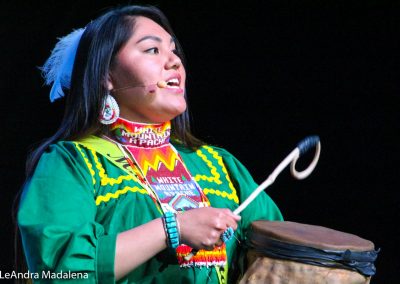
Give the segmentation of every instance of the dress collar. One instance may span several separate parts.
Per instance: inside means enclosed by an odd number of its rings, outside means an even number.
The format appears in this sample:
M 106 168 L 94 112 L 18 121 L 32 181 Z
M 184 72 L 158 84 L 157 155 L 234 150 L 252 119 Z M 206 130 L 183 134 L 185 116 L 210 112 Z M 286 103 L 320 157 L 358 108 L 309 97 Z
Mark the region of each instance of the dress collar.
M 122 144 L 129 146 L 148 148 L 160 147 L 161 146 L 169 143 L 171 130 L 171 125 L 170 121 L 158 124 L 152 124 L 133 122 L 127 120 L 122 118 L 118 118 L 117 121 L 112 124 L 110 128 L 111 132 L 111 138 Z

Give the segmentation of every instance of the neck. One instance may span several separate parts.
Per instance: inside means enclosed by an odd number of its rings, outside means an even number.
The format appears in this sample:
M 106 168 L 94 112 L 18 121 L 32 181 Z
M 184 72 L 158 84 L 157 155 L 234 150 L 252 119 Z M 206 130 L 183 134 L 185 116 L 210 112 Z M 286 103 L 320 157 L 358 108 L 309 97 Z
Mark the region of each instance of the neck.
M 116 122 L 111 125 L 110 130 L 111 134 L 111 138 L 124 145 L 131 146 L 147 148 L 152 148 L 161 146 L 169 143 L 170 136 L 171 130 L 171 125 L 170 121 L 162 123 L 151 124 L 145 123 L 132 122 L 122 118 L 118 118 Z

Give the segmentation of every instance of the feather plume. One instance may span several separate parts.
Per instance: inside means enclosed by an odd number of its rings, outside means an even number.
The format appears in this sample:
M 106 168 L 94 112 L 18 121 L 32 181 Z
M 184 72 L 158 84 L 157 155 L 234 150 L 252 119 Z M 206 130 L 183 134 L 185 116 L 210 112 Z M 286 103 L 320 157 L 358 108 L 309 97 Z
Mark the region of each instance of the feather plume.
M 81 28 L 82 29 L 75 30 L 69 34 L 59 39 L 59 40 L 55 47 L 52 51 L 50 56 L 45 63 L 40 69 L 45 80 L 46 85 L 52 85 L 50 93 L 50 101 L 53 102 L 55 100 L 64 96 L 63 88 L 69 89 L 70 87 L 72 71 L 79 42 L 85 29 Z

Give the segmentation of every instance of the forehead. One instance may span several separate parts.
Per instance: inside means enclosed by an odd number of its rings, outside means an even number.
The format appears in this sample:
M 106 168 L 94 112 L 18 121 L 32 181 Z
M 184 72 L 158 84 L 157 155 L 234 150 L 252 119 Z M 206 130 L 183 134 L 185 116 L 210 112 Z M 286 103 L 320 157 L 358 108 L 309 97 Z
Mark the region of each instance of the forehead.
M 132 36 L 133 39 L 138 39 L 144 36 L 153 35 L 157 36 L 163 39 L 170 40 L 171 36 L 165 29 L 158 24 L 152 20 L 146 17 L 140 16 L 139 16 L 135 19 L 134 32 Z

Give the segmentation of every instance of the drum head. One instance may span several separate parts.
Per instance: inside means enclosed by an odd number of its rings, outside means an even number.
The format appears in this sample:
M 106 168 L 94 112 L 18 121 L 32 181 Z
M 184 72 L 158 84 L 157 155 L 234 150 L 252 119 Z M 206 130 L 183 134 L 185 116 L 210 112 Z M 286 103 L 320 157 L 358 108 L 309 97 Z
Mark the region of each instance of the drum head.
M 315 248 L 329 250 L 340 250 L 363 251 L 369 251 L 374 250 L 374 244 L 370 241 L 359 237 L 355 235 L 335 230 L 319 226 L 298 223 L 287 221 L 269 221 L 262 220 L 258 221 L 254 221 L 251 226 L 252 236 L 254 237 L 253 241 L 257 240 L 257 245 L 262 247 L 262 243 L 258 243 L 263 239 L 271 239 L 283 242 L 312 247 Z

